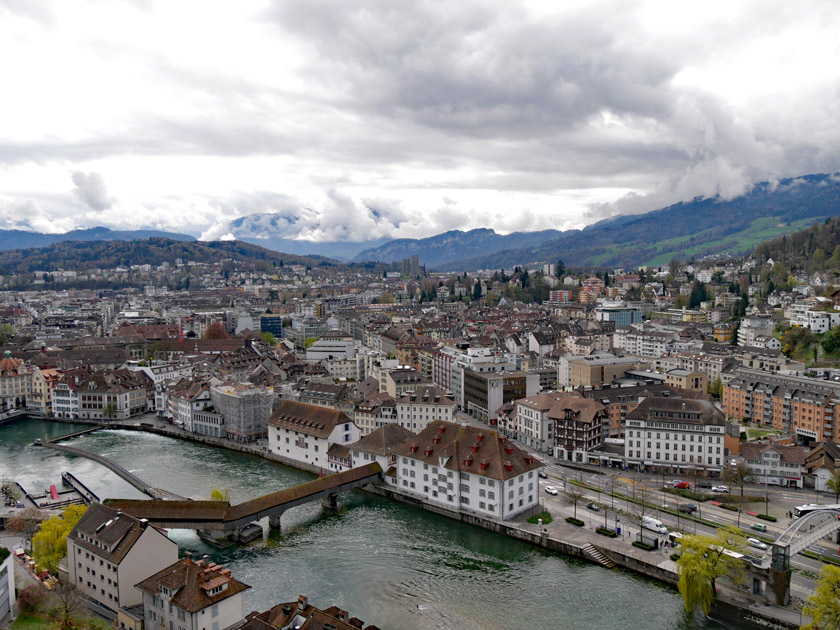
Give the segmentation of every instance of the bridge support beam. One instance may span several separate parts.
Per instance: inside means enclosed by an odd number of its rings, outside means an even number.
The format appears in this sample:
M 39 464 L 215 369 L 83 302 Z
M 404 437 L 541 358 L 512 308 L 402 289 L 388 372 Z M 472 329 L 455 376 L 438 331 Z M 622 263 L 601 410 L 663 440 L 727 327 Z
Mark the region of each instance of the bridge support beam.
M 276 530 L 281 530 L 281 516 L 279 515 L 277 516 L 269 516 L 268 518 L 269 528 Z
M 334 511 L 338 509 L 337 498 L 337 494 L 328 494 L 321 499 L 321 504 L 323 509 L 329 511 Z

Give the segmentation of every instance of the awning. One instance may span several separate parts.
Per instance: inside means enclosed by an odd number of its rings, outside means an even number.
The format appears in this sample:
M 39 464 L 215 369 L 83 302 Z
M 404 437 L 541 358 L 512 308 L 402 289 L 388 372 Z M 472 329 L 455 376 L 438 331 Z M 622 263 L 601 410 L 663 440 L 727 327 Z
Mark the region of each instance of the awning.
M 643 461 L 644 465 L 649 466 L 651 466 L 655 464 L 651 461 Z

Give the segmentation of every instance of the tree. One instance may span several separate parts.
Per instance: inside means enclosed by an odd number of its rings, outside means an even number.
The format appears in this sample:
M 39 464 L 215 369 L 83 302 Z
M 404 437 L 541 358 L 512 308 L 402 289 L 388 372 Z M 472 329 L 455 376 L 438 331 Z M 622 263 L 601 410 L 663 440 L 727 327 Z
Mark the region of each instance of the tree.
M 32 539 L 33 555 L 38 567 L 55 573 L 61 560 L 66 554 L 66 537 L 70 533 L 86 510 L 86 506 L 80 505 L 74 505 L 65 509 L 61 515 L 54 516 L 43 522 L 38 532 Z
M 835 504 L 840 503 L 840 469 L 836 469 L 832 476 L 828 479 L 826 485 L 828 490 L 835 493 Z
M 803 613 L 811 618 L 812 622 L 802 627 L 802 630 L 840 630 L 840 567 L 829 564 L 825 564 L 821 570 L 814 591 L 803 608 Z
M 21 535 L 27 544 L 26 546 L 31 550 L 32 544 L 32 540 L 39 528 L 42 521 L 47 517 L 46 513 L 34 507 L 30 507 L 23 510 L 14 516 L 9 518 L 7 522 L 7 529 Z
M 277 341 L 275 335 L 269 332 L 261 332 L 261 337 L 266 344 L 272 347 L 276 345 Z
M 78 618 L 86 609 L 86 606 L 75 586 L 70 583 L 62 583 L 50 590 L 57 607 L 55 613 L 58 618 L 57 630 L 76 630 L 83 625 Z
M 222 490 L 215 486 L 211 493 L 211 500 L 216 501 L 220 501 L 229 502 L 230 496 L 230 490 L 226 489 Z
M 752 473 L 744 461 L 739 461 L 737 464 L 726 469 L 722 477 L 732 485 L 740 488 L 740 503 L 738 507 L 737 526 L 740 527 L 740 519 L 743 502 L 744 488 L 745 484 L 751 482 L 753 478 Z
M 703 535 L 685 535 L 680 539 L 681 554 L 676 564 L 679 575 L 678 589 L 683 597 L 685 609 L 691 613 L 698 605 L 705 615 L 709 614 L 716 592 L 716 580 L 726 576 L 738 583 L 742 578 L 745 571 L 742 560 L 724 552 L 743 552 L 745 545 L 745 535 L 738 529 L 731 526 L 725 529 L 719 529 L 715 536 Z
M 223 324 L 220 322 L 212 322 L 207 328 L 204 335 L 203 339 L 225 339 L 230 338 L 226 331 Z
M 708 386 L 708 392 L 719 399 L 721 398 L 722 394 L 722 382 L 720 377 L 717 377 L 715 381 Z
M 574 507 L 574 518 L 576 518 L 576 511 L 578 502 L 584 498 L 585 494 L 576 486 L 567 481 L 566 484 L 566 494 L 573 503 Z
M 103 411 L 103 417 L 109 420 L 113 420 L 116 416 L 117 408 L 113 402 L 108 402 Z
M 565 275 L 566 271 L 565 265 L 562 259 L 558 259 L 556 267 L 556 277 L 561 278 Z
M 304 348 L 307 349 L 318 340 L 318 337 L 309 337 L 305 339 L 304 344 Z
M 473 288 L 473 300 L 476 301 L 480 300 L 482 296 L 482 291 L 481 282 L 477 279 Z
M 839 349 L 840 349 L 840 327 L 834 327 L 824 334 L 820 343 L 825 352 L 832 353 Z

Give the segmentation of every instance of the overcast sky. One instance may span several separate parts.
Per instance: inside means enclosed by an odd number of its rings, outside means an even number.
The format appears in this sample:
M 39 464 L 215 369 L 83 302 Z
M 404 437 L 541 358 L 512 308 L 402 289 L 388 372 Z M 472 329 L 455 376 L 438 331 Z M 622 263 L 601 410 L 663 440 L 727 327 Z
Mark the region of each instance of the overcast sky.
M 502 231 L 577 227 L 619 212 L 640 212 L 699 195 L 737 196 L 756 181 L 840 170 L 840 14 L 834 1 L 576 2 L 440 2 L 381 0 L 211 1 L 0 0 L 0 214 L 3 226 L 59 233 L 76 227 L 159 228 L 218 238 L 231 234 L 230 220 L 246 215 L 278 214 L 270 224 L 277 236 L 315 240 L 363 240 L 385 236 L 422 237 L 450 229 L 489 227 Z M 253 218 L 244 224 L 258 233 L 269 220 Z

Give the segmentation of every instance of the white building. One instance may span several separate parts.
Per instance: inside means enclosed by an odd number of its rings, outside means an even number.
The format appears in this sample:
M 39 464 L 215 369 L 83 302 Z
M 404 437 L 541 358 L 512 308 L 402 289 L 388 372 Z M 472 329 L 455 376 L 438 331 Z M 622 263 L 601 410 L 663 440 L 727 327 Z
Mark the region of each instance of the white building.
M 643 400 L 636 409 L 627 414 L 625 434 L 625 457 L 628 465 L 641 468 L 654 466 L 667 469 L 676 473 L 685 473 L 699 468 L 712 473 L 721 473 L 725 463 L 724 437 L 726 430 L 725 415 L 710 402 L 690 399 L 649 397 Z
M 327 452 L 334 443 L 347 446 L 360 438 L 359 428 L 342 412 L 317 405 L 307 404 L 286 400 L 276 409 L 268 421 L 269 448 L 270 452 L 310 466 L 328 468 Z
M 744 462 L 750 471 L 753 483 L 802 488 L 805 471 L 805 447 L 791 444 L 779 444 L 772 441 L 765 442 L 748 442 L 743 444 L 741 454 Z
M 188 556 L 178 561 L 140 582 L 135 587 L 142 593 L 145 629 L 168 628 L 172 630 L 224 630 L 244 621 L 243 593 L 251 587 L 231 577 L 230 569 L 224 569 L 209 560 L 208 555 L 196 563 Z
M 0 627 L 6 627 L 14 621 L 15 617 L 15 611 L 16 593 L 15 589 L 14 560 L 11 552 L 9 552 L 6 558 L 0 561 Z
M 553 426 L 555 421 L 548 419 L 548 413 L 555 404 L 564 394 L 557 392 L 553 392 L 522 398 L 515 402 L 515 422 L 514 429 L 517 440 L 527 446 L 542 452 L 551 452 L 554 444 Z
M 67 538 L 67 556 L 68 578 L 81 594 L 97 603 L 107 611 L 115 614 L 118 608 L 137 605 L 143 601 L 141 595 L 134 587 L 137 583 L 176 561 L 178 553 L 177 544 L 160 531 L 146 522 L 97 503 L 92 503 Z
M 453 421 L 455 405 L 455 401 L 447 396 L 445 392 L 439 388 L 432 385 L 423 385 L 413 392 L 396 399 L 396 410 L 397 422 L 403 427 L 415 433 L 421 431 L 432 421 L 436 420 Z
M 410 438 L 393 452 L 397 456 L 396 475 L 396 487 L 400 492 L 421 498 L 425 502 L 458 512 L 472 513 L 489 519 L 506 520 L 539 504 L 539 487 L 537 471 L 543 467 L 542 462 L 515 446 L 505 437 L 492 430 L 435 420 L 414 438 Z
M 341 339 L 323 337 L 312 344 L 306 351 L 306 361 L 313 363 L 323 360 L 342 359 L 351 359 L 355 358 L 357 351 L 355 343 L 352 339 Z
M 62 381 L 57 383 L 52 392 L 51 406 L 53 415 L 59 418 L 78 418 L 79 414 L 79 400 L 74 383 L 67 381 Z

